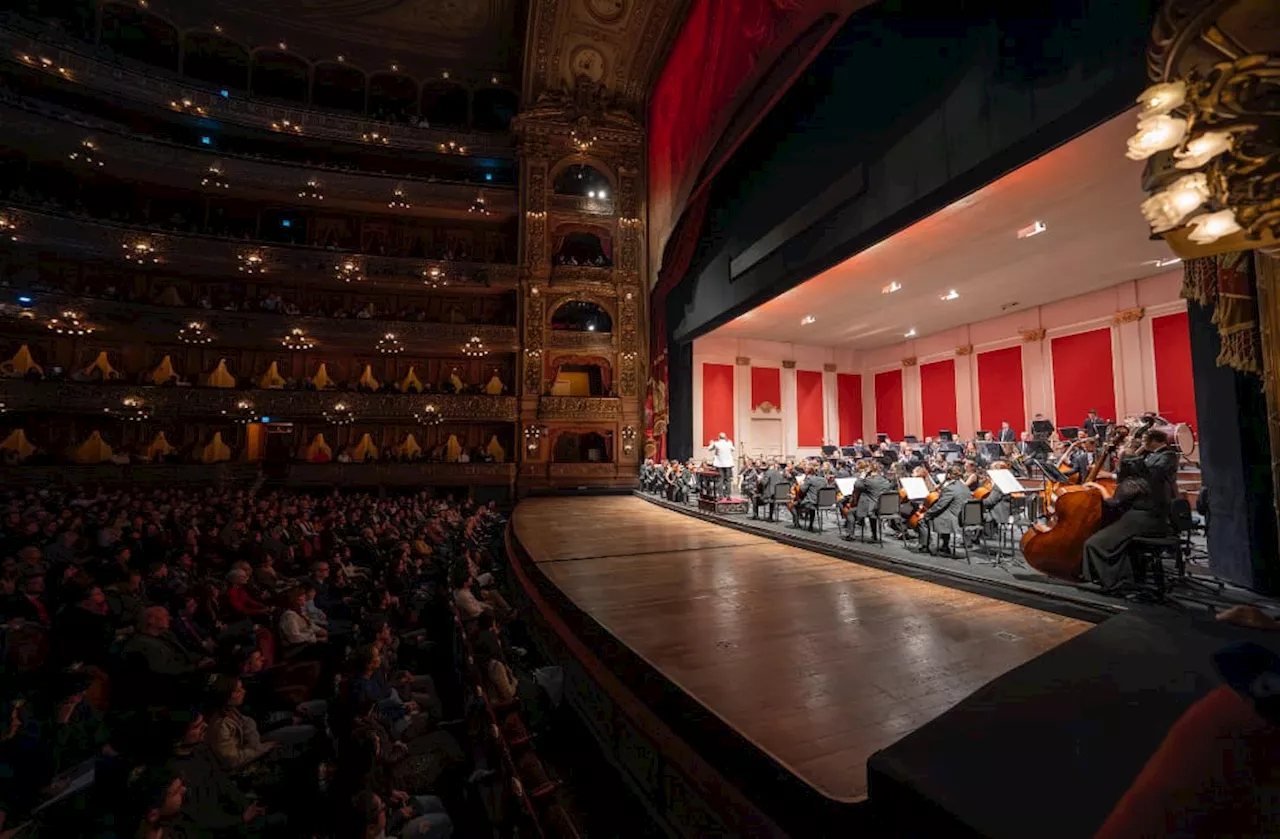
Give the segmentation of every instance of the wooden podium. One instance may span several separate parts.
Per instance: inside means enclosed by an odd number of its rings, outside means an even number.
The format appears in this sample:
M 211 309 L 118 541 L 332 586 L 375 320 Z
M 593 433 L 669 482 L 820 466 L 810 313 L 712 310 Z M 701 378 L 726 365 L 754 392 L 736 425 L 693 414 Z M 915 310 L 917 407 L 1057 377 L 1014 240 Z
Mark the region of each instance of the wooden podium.
M 736 513 L 744 514 L 748 512 L 748 502 L 741 498 L 731 498 L 725 499 L 719 498 L 718 490 L 720 481 L 720 475 L 718 470 L 704 467 L 695 471 L 698 494 L 698 505 L 700 511 L 720 515 Z

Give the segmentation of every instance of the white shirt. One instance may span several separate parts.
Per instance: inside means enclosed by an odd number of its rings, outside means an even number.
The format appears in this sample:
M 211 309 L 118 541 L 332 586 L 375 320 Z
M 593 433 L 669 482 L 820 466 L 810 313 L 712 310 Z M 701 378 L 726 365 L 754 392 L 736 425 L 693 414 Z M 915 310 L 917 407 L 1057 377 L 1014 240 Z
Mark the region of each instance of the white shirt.
M 709 447 L 713 454 L 713 465 L 717 468 L 732 468 L 734 464 L 734 446 L 732 441 L 725 439 L 719 439 L 712 441 Z

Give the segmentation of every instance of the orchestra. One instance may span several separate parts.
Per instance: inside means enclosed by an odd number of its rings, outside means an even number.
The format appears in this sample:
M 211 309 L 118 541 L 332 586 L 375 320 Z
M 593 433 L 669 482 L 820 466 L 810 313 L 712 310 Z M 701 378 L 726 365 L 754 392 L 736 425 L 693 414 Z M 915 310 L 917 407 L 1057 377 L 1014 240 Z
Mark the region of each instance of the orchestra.
M 852 542 L 859 527 L 870 530 L 871 541 L 881 541 L 882 497 L 897 495 L 884 519 L 893 535 L 913 550 L 952 556 L 960 538 L 973 544 L 1018 520 L 1023 522 L 1023 561 L 1042 572 L 1117 590 L 1134 579 L 1126 546 L 1135 537 L 1168 533 L 1170 506 L 1178 492 L 1179 448 L 1172 445 L 1173 425 L 1150 413 L 1117 425 L 1091 410 L 1078 427 L 1061 428 L 1037 414 L 1031 432 L 1016 432 L 1008 422 L 963 441 L 945 431 L 934 437 L 891 440 L 884 434 L 839 448 L 829 447 L 820 458 L 742 457 L 737 481 L 732 481 L 734 444 L 722 433 L 709 444 L 707 463 L 645 460 L 640 473 L 641 489 L 680 504 L 696 497 L 694 472 L 712 465 L 721 474 L 721 497 L 732 497 L 734 482 L 753 519 L 777 520 L 777 504 L 787 504 L 792 528 L 813 527 L 821 489 L 836 488 L 835 516 L 843 526 L 842 538 Z M 981 502 L 981 525 L 962 524 L 961 514 L 970 500 Z M 908 497 L 905 477 L 921 478 L 925 495 Z M 1178 429 L 1178 445 L 1185 455 L 1187 430 Z M 789 487 L 788 497 L 778 500 L 778 486 Z M 991 476 L 1006 473 L 1003 490 Z

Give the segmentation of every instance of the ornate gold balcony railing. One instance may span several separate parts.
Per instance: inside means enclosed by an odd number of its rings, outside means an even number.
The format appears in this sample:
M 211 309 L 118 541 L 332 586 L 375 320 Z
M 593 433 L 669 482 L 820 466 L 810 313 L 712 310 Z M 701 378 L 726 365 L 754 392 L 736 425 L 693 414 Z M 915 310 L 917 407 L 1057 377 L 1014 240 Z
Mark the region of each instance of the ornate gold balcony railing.
M 538 418 L 545 420 L 580 420 L 586 422 L 605 422 L 621 420 L 622 415 L 621 399 L 613 397 L 571 397 L 541 396 L 538 405 Z

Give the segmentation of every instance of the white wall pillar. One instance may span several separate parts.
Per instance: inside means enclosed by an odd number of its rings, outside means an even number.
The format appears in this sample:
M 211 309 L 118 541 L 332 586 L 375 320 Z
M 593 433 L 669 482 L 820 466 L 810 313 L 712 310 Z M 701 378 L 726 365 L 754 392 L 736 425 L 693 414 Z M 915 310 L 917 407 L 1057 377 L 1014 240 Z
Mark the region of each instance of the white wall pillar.
M 1116 287 L 1116 299 L 1117 309 L 1112 328 L 1113 372 L 1118 419 L 1147 410 L 1154 410 L 1155 399 L 1148 400 L 1142 342 L 1143 310 L 1138 306 L 1137 283 L 1126 283 Z M 1154 381 L 1150 388 L 1154 396 Z M 1150 329 L 1148 322 L 1147 329 L 1149 335 Z
M 1029 430 L 1031 421 L 1036 414 L 1044 414 L 1046 418 L 1052 417 L 1052 379 L 1043 329 L 1035 331 L 1040 337 L 1025 338 L 1021 345 L 1024 392 L 1024 406 L 1026 413 L 1026 428 L 1020 430 Z
M 918 363 L 904 365 L 902 369 L 904 435 L 921 437 L 921 429 L 923 423 L 920 368 Z
M 824 444 L 839 446 L 841 442 L 839 438 L 839 417 L 838 388 L 836 368 L 835 363 L 826 363 L 823 370 L 824 424 Z
M 957 354 L 954 359 L 956 398 L 957 428 L 952 430 L 962 439 L 972 439 L 977 429 L 978 416 L 978 404 L 976 386 L 976 357 L 972 351 L 972 346 L 967 344 L 968 352 L 964 354 Z
M 877 418 L 876 413 L 874 382 L 874 373 L 864 366 L 861 372 L 863 419 L 863 442 L 868 443 L 875 440 Z
M 797 403 L 796 369 L 794 360 L 785 359 L 782 364 L 781 375 L 781 408 L 783 428 L 783 453 L 785 457 L 794 457 L 798 448 Z
M 738 355 L 735 359 L 734 385 L 735 389 L 735 440 L 739 453 L 746 452 L 749 442 L 750 430 L 751 400 L 750 359 Z

